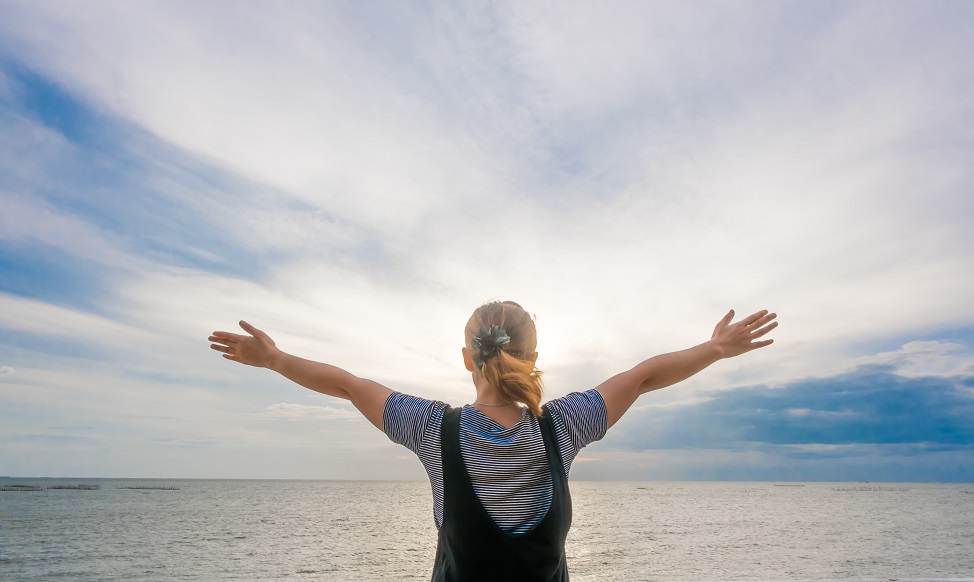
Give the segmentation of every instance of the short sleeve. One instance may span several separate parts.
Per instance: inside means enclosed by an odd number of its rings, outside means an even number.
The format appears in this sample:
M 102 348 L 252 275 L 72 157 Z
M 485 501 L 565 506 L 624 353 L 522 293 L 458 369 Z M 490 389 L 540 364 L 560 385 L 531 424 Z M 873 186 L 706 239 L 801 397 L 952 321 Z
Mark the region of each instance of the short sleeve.
M 418 455 L 426 437 L 433 432 L 430 428 L 434 421 L 441 417 L 447 405 L 441 402 L 428 400 L 400 393 L 394 392 L 386 401 L 383 416 L 383 430 L 390 440 L 407 448 Z
M 554 418 L 562 425 L 564 432 L 559 439 L 563 451 L 563 455 L 573 459 L 581 449 L 591 443 L 603 438 L 607 430 L 607 416 L 605 404 L 598 390 L 593 389 L 585 392 L 575 392 L 545 404 L 553 414 Z M 568 444 L 568 451 L 564 450 Z

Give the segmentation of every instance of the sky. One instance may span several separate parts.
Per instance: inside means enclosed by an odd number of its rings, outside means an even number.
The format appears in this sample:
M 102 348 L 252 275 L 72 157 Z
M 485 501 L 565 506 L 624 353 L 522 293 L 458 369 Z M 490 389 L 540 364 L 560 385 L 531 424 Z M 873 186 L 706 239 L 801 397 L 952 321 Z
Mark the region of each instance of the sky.
M 974 140 L 974 42 L 968 33 L 974 7 L 970 2 L 143 2 L 0 1 L 0 476 L 361 479 L 425 479 L 419 460 L 366 422 L 349 403 L 308 391 L 268 371 L 233 364 L 208 348 L 207 336 L 245 319 L 270 334 L 288 353 L 330 363 L 403 392 L 460 406 L 474 395 L 460 356 L 466 319 L 485 300 L 514 299 L 536 315 L 547 399 L 587 389 L 651 356 L 702 343 L 729 308 L 742 315 L 767 307 L 780 315 L 772 346 L 712 366 L 686 382 L 643 396 L 605 438 L 581 451 L 570 476 L 585 480 L 974 481 Z

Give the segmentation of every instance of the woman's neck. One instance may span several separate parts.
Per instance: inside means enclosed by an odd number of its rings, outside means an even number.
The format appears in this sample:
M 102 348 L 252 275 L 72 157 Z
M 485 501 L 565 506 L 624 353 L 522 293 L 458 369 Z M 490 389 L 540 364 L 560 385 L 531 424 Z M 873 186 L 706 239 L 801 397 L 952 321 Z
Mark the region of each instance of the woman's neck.
M 507 399 L 481 377 L 475 379 L 476 397 L 472 406 L 484 415 L 506 428 L 510 428 L 522 419 L 522 408 L 516 403 Z
M 476 395 L 474 403 L 486 407 L 491 407 L 516 406 L 516 404 L 509 399 L 505 398 L 497 389 L 490 384 L 481 375 L 476 374 L 474 380 Z

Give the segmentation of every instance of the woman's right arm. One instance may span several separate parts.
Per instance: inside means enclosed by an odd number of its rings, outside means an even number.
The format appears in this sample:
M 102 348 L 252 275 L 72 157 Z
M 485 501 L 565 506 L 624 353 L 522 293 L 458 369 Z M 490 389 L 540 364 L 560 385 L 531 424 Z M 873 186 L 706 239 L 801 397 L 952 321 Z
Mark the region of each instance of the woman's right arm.
M 209 338 L 212 349 L 223 353 L 224 358 L 247 365 L 270 369 L 300 385 L 320 393 L 349 400 L 376 428 L 383 429 L 383 412 L 386 401 L 392 391 L 379 383 L 356 376 L 338 367 L 297 357 L 281 351 L 267 334 L 242 320 L 240 325 L 247 335 L 216 331 Z

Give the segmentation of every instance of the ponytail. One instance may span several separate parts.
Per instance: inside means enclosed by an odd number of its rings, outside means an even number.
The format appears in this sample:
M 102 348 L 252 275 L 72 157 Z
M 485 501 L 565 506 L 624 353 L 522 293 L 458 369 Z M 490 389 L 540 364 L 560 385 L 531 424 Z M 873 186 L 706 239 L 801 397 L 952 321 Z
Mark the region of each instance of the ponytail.
M 465 332 L 467 347 L 475 354 L 474 359 L 484 377 L 506 400 L 523 404 L 534 416 L 540 416 L 542 412 L 540 406 L 543 390 L 541 378 L 542 372 L 535 368 L 536 350 L 536 330 L 533 318 L 519 305 L 511 301 L 486 303 L 476 310 L 468 322 Z
M 543 390 L 541 378 L 542 372 L 535 368 L 534 361 L 521 359 L 501 350 L 496 356 L 486 360 L 481 370 L 486 380 L 499 391 L 504 398 L 509 401 L 524 404 L 533 415 L 540 416 L 542 412 L 540 406 Z

